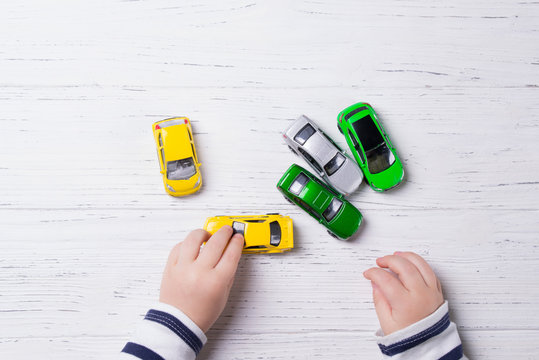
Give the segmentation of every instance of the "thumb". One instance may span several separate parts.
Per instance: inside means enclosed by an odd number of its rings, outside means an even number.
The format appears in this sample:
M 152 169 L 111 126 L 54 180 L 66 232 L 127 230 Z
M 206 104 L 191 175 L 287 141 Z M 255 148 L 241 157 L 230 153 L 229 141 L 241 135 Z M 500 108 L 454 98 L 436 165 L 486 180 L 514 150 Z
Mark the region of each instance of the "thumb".
M 388 334 L 388 328 L 389 330 L 393 321 L 392 316 L 392 309 L 388 301 L 379 287 L 376 283 L 372 282 L 371 283 L 373 291 L 373 299 L 378 319 L 379 319 L 380 325 L 385 334 Z

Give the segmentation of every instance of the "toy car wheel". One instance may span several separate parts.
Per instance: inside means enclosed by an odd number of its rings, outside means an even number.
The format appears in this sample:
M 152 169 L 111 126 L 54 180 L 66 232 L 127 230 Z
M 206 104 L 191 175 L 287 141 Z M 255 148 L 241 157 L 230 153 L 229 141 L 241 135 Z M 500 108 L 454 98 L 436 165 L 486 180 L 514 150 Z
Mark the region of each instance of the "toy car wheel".
M 287 201 L 292 204 L 294 204 L 293 201 L 286 197 L 284 197 L 286 201 Z
M 343 134 L 343 131 L 340 126 L 337 125 L 338 129 L 341 134 Z
M 281 215 L 278 213 L 266 213 L 266 215 Z
M 296 155 L 298 155 L 296 151 L 290 146 L 288 144 L 288 148 Z
M 339 237 L 332 232 L 328 230 L 329 231 L 327 231 L 329 235 L 337 239 L 341 239 Z

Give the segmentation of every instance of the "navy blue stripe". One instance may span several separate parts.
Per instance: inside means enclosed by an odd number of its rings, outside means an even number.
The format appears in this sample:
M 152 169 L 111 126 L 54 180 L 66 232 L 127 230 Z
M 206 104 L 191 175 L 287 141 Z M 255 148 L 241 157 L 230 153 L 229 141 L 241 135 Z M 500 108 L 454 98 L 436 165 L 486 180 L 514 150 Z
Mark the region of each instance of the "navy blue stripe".
M 386 346 L 382 344 L 378 344 L 379 347 L 383 354 L 390 356 L 398 354 L 418 345 L 439 334 L 443 332 L 450 324 L 449 315 L 450 314 L 446 313 L 441 320 L 427 329 L 415 335 L 405 339 L 393 344 Z
M 462 358 L 463 356 L 463 352 L 462 345 L 459 345 L 448 353 L 439 359 L 440 360 L 458 360 Z
M 140 359 L 145 360 L 165 360 L 165 359 L 150 349 L 136 343 L 128 342 L 123 349 L 122 352 L 132 355 Z
M 168 328 L 178 336 L 198 355 L 203 346 L 202 342 L 195 333 L 194 333 L 185 325 L 181 321 L 175 317 L 165 312 L 160 311 L 152 309 L 148 311 L 145 317 L 146 320 L 153 321 L 158 323 Z

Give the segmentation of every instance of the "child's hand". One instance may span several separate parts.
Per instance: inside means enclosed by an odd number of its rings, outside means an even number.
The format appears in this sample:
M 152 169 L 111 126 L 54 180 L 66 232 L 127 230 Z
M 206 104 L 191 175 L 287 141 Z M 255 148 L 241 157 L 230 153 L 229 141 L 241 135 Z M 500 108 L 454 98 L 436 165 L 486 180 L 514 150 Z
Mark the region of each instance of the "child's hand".
M 374 267 L 364 272 L 364 276 L 371 281 L 373 288 L 373 297 L 376 310 L 382 330 L 387 335 L 404 328 L 430 315 L 442 305 L 444 301 L 440 283 L 433 271 L 424 259 L 412 252 L 395 252 L 394 255 L 385 256 L 377 259 L 377 264 L 380 268 Z M 386 268 L 391 270 L 396 276 L 381 268 Z
M 226 304 L 244 244 L 244 237 L 239 234 L 232 236 L 233 232 L 231 226 L 223 226 L 212 236 L 207 232 L 200 229 L 192 231 L 185 240 L 177 245 L 171 250 L 163 276 L 160 293 L 160 301 L 174 306 L 182 311 L 199 326 L 202 331 L 207 332 L 222 312 Z M 200 247 L 203 242 L 207 242 L 201 251 Z

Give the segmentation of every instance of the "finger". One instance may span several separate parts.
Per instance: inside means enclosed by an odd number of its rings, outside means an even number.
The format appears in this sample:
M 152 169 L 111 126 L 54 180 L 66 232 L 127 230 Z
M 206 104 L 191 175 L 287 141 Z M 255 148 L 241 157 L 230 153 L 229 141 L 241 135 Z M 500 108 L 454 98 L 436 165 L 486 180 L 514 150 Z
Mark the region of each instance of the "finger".
M 392 305 L 396 303 L 406 295 L 407 291 L 399 279 L 398 279 L 383 269 L 374 267 L 367 270 L 363 273 L 365 277 L 375 283 L 384 295 L 387 300 L 388 300 L 390 305 Z
M 434 272 L 427 262 L 420 256 L 415 253 L 411 252 L 395 252 L 395 255 L 402 257 L 413 263 L 419 271 L 428 286 L 433 288 L 437 288 L 437 278 Z
M 244 244 L 244 237 L 240 234 L 235 234 L 230 241 L 223 254 L 221 258 L 215 268 L 222 272 L 226 277 L 233 278 L 237 269 L 239 261 L 241 257 Z
M 187 262 L 193 262 L 199 256 L 200 250 L 201 245 L 210 238 L 211 234 L 204 230 L 200 229 L 197 229 L 190 232 L 182 243 L 178 256 L 178 261 Z
M 386 324 L 390 324 L 393 321 L 392 316 L 392 309 L 389 302 L 386 298 L 383 293 L 379 287 L 375 282 L 371 282 L 373 293 L 373 300 L 378 319 L 383 330 L 386 328 Z
M 178 243 L 171 249 L 171 250 L 168 257 L 167 264 L 166 266 L 172 266 L 176 264 L 177 263 L 179 254 L 181 250 L 180 251 L 182 243 L 182 242 Z
M 199 262 L 203 265 L 212 268 L 218 263 L 222 255 L 224 250 L 230 239 L 233 234 L 233 231 L 231 227 L 227 225 L 225 225 L 215 232 L 206 243 L 200 255 L 196 261 Z
M 440 279 L 436 279 L 437 284 L 436 285 L 437 288 L 440 293 L 443 297 L 443 294 L 441 284 L 439 280 Z
M 377 265 L 383 268 L 388 268 L 399 276 L 399 278 L 406 289 L 410 290 L 415 289 L 421 286 L 426 286 L 425 281 L 418 270 L 413 263 L 402 257 L 394 255 L 388 255 L 377 259 Z

